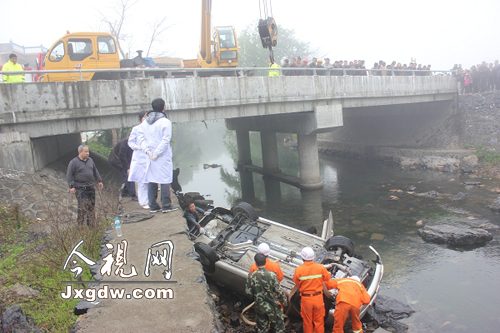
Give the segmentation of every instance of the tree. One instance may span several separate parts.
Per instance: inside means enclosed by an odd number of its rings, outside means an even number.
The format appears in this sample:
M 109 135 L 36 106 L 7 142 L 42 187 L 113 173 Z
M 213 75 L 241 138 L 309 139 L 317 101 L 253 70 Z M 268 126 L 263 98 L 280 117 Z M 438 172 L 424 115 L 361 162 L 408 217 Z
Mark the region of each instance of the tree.
M 115 15 L 109 16 L 99 12 L 102 17 L 102 21 L 108 26 L 110 32 L 115 38 L 117 42 L 117 46 L 119 51 L 122 58 L 126 58 L 125 54 L 121 45 L 121 42 L 126 40 L 129 36 L 125 34 L 123 28 L 125 21 L 127 17 L 127 13 L 139 0 L 134 1 L 126 0 L 121 0 L 113 7 Z
M 135 14 L 131 10 L 140 0 L 115 0 L 112 6 L 112 13 L 106 13 L 99 11 L 98 12 L 102 18 L 101 22 L 106 26 L 109 33 L 113 35 L 117 41 L 117 45 L 121 58 L 125 59 L 130 57 L 132 59 L 135 55 L 132 51 L 137 49 L 133 47 L 134 41 L 134 34 L 126 31 L 133 31 L 135 25 L 131 22 L 135 19 L 130 20 L 130 17 Z M 148 24 L 151 35 L 149 39 L 144 36 L 139 41 L 142 45 L 139 49 L 144 49 L 143 46 L 148 45 L 146 57 L 149 57 L 153 47 L 154 43 L 159 42 L 162 34 L 172 26 L 166 26 L 167 19 L 165 16 L 154 19 L 153 23 Z
M 156 19 L 150 26 L 151 32 L 151 36 L 148 49 L 147 52 L 146 57 L 149 57 L 150 52 L 153 44 L 154 42 L 159 41 L 159 37 L 168 29 L 173 25 L 168 26 L 164 26 L 167 18 L 163 17 L 162 19 Z
M 269 67 L 269 50 L 262 47 L 262 45 L 258 31 L 258 21 L 249 25 L 238 35 L 239 51 L 239 65 L 243 67 L 250 67 L 254 66 L 259 67 Z M 288 29 L 283 27 L 278 24 L 278 43 L 274 49 L 275 62 L 281 65 L 281 60 L 285 58 L 290 58 L 298 56 L 305 58 L 311 57 L 315 50 L 311 50 L 310 43 L 308 42 L 304 42 L 295 37 L 295 33 L 294 29 Z

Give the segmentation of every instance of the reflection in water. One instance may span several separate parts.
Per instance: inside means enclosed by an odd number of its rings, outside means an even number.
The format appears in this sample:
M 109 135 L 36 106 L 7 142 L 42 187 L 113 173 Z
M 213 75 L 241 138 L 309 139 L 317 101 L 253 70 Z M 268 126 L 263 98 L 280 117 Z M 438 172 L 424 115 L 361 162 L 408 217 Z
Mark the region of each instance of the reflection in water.
M 382 256 L 385 266 L 385 273 L 380 292 L 408 304 L 417 312 L 403 321 L 410 326 L 410 332 L 497 332 L 500 325 L 500 260 L 499 231 L 492 231 L 495 239 L 484 247 L 472 250 L 453 250 L 441 245 L 425 243 L 418 235 L 415 221 L 426 219 L 431 223 L 449 223 L 476 226 L 486 221 L 499 225 L 499 215 L 486 207 L 497 197 L 486 189 L 476 188 L 467 190 L 460 183 L 469 179 L 453 174 L 417 171 L 402 171 L 364 161 L 322 158 L 320 167 L 324 188 L 313 192 L 303 192 L 292 186 L 269 181 L 257 174 L 235 172 L 236 156 L 234 133 L 228 135 L 219 123 L 208 123 L 208 132 L 202 123 L 198 129 L 189 128 L 189 135 L 181 134 L 180 124 L 176 126 L 174 153 L 176 166 L 181 167 L 180 181 L 184 191 L 197 191 L 203 194 L 210 194 L 216 205 L 230 207 L 237 199 L 251 202 L 261 216 L 304 230 L 313 224 L 318 230 L 331 209 L 335 222 L 335 233 L 351 238 L 356 246 L 356 251 L 367 259 L 375 257 L 367 247 L 372 244 Z M 280 145 L 278 149 L 280 168 L 285 173 L 298 175 L 298 162 L 296 152 Z M 261 166 L 260 137 L 251 134 L 252 162 Z M 407 194 L 406 189 L 414 185 L 418 193 L 436 191 L 446 195 L 441 199 L 419 197 Z M 461 191 L 469 194 L 464 200 L 453 201 L 449 198 Z M 203 163 L 223 165 L 216 169 L 202 169 Z M 180 158 L 176 154 L 179 149 L 189 152 Z M 195 133 L 203 134 L 197 143 L 193 138 Z M 399 200 L 389 200 L 394 194 Z M 180 136 L 188 141 L 181 143 Z M 278 143 L 283 141 L 278 133 Z M 488 180 L 481 180 L 488 186 Z
M 281 203 L 281 185 L 280 187 L 281 182 L 273 178 L 269 177 L 263 176 L 265 192 L 265 197 L 267 206 L 271 206 L 280 205 Z
M 240 178 L 241 190 L 241 196 L 242 200 L 251 203 L 255 202 L 255 193 L 253 181 L 253 174 L 252 172 L 244 171 L 240 171 L 239 174 Z

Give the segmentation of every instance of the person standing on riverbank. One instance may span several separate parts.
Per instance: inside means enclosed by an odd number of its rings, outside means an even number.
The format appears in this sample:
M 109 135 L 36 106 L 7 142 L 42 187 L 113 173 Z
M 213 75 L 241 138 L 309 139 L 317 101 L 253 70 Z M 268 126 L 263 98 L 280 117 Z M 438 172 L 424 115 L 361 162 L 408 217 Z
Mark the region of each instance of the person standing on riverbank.
M 323 298 L 323 283 L 330 280 L 331 275 L 323 265 L 318 264 L 313 262 L 315 255 L 314 250 L 310 247 L 304 247 L 301 252 L 301 256 L 304 262 L 302 265 L 296 268 L 293 280 L 299 289 L 301 297 L 301 316 L 303 320 L 303 329 L 304 333 L 324 333 L 324 324 L 325 310 Z
M 123 186 L 122 193 L 121 191 L 122 196 L 130 196 L 132 199 L 132 201 L 137 201 L 136 191 L 135 187 L 135 183 L 128 180 L 128 176 L 130 172 L 130 166 L 132 158 L 133 152 L 132 148 L 128 144 L 128 137 L 119 141 L 113 148 L 108 158 L 108 160 L 112 166 L 119 170 L 125 182 Z
M 86 222 L 88 226 L 96 226 L 95 215 L 95 189 L 94 184 L 97 180 L 99 189 L 103 189 L 102 179 L 92 158 L 89 157 L 89 148 L 85 145 L 80 145 L 78 148 L 78 156 L 72 159 L 68 165 L 66 177 L 70 189 L 70 193 L 75 194 L 78 202 L 78 212 L 77 223 L 81 226 Z
M 144 137 L 143 133 L 139 133 L 144 129 L 139 125 L 143 123 L 146 118 L 147 111 L 141 111 L 139 114 L 139 118 L 140 124 L 134 127 L 129 135 L 128 142 L 129 147 L 133 150 L 132 159 L 130 165 L 130 171 L 128 177 L 128 181 L 137 183 L 137 195 L 139 204 L 145 209 L 149 209 L 148 188 L 148 183 L 145 178 L 145 173 L 148 157 L 141 147 L 141 142 L 139 142 L 139 137 Z
M 288 301 L 286 296 L 280 285 L 276 275 L 266 269 L 266 257 L 261 253 L 257 253 L 254 258 L 255 263 L 258 268 L 256 271 L 248 275 L 245 290 L 246 294 L 250 296 L 255 303 L 255 307 L 257 327 L 258 332 L 269 332 L 269 328 L 274 328 L 277 333 L 285 333 L 284 316 L 281 305 L 286 306 Z
M 146 119 L 141 125 L 141 131 L 138 132 L 142 150 L 149 156 L 145 171 L 145 181 L 149 183 L 148 188 L 148 193 L 150 212 L 155 213 L 161 209 L 164 214 L 179 209 L 172 206 L 170 196 L 170 188 L 169 184 L 172 183 L 173 170 L 172 157 L 172 149 L 170 145 L 170 141 L 172 136 L 172 124 L 165 114 L 165 101 L 161 98 L 157 98 L 152 101 L 152 111 L 148 112 Z M 162 206 L 160 207 L 157 201 L 158 191 L 158 184 L 160 184 L 161 192 L 161 200 Z

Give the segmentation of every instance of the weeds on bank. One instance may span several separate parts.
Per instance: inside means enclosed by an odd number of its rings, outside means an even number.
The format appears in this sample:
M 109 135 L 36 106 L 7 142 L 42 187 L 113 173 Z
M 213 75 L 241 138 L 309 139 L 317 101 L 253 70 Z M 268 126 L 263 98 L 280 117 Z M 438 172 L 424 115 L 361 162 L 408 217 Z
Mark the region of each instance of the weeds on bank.
M 46 199 L 47 211 L 47 218 L 43 221 L 32 221 L 23 217 L 18 206 L 11 206 L 0 202 L 0 286 L 0 313 L 13 304 L 19 304 L 26 315 L 32 317 L 36 326 L 54 332 L 68 332 L 77 318 L 73 313 L 73 309 L 78 300 L 64 300 L 60 296 L 67 286 L 60 281 L 74 280 L 73 274 L 67 269 L 63 272 L 63 266 L 69 254 L 80 240 L 84 240 L 78 251 L 94 261 L 98 260 L 104 231 L 110 225 L 111 215 L 116 213 L 117 209 L 116 189 L 97 192 L 96 220 L 100 221 L 95 227 L 77 226 L 75 214 L 68 210 L 69 206 L 76 205 L 76 201 L 65 192 L 60 199 L 49 198 L 49 193 L 43 193 L 44 189 L 40 189 Z M 17 283 L 30 287 L 42 293 L 37 297 L 22 297 L 8 290 Z M 81 262 L 77 264 L 83 268 L 83 272 L 78 279 L 85 281 L 92 280 L 90 268 Z M 36 234 L 29 228 L 36 225 L 44 230 Z M 87 286 L 82 284 L 74 286 L 82 288 Z
M 476 154 L 480 162 L 491 164 L 494 165 L 499 165 L 500 163 L 500 152 L 493 148 L 485 148 L 483 144 L 479 144 L 477 148 L 477 150 Z

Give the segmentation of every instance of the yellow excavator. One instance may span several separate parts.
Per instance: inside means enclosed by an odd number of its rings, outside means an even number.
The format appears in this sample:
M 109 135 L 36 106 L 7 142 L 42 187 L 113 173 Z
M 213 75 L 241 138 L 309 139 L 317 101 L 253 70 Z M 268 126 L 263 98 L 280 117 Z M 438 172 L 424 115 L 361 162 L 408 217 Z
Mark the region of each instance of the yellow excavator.
M 236 67 L 238 64 L 238 43 L 235 28 L 231 26 L 214 27 L 213 32 L 213 40 L 210 35 L 211 27 L 211 18 L 212 0 L 202 0 L 202 14 L 201 37 L 201 44 L 197 59 L 187 60 L 183 60 L 182 64 L 184 68 L 213 68 Z

